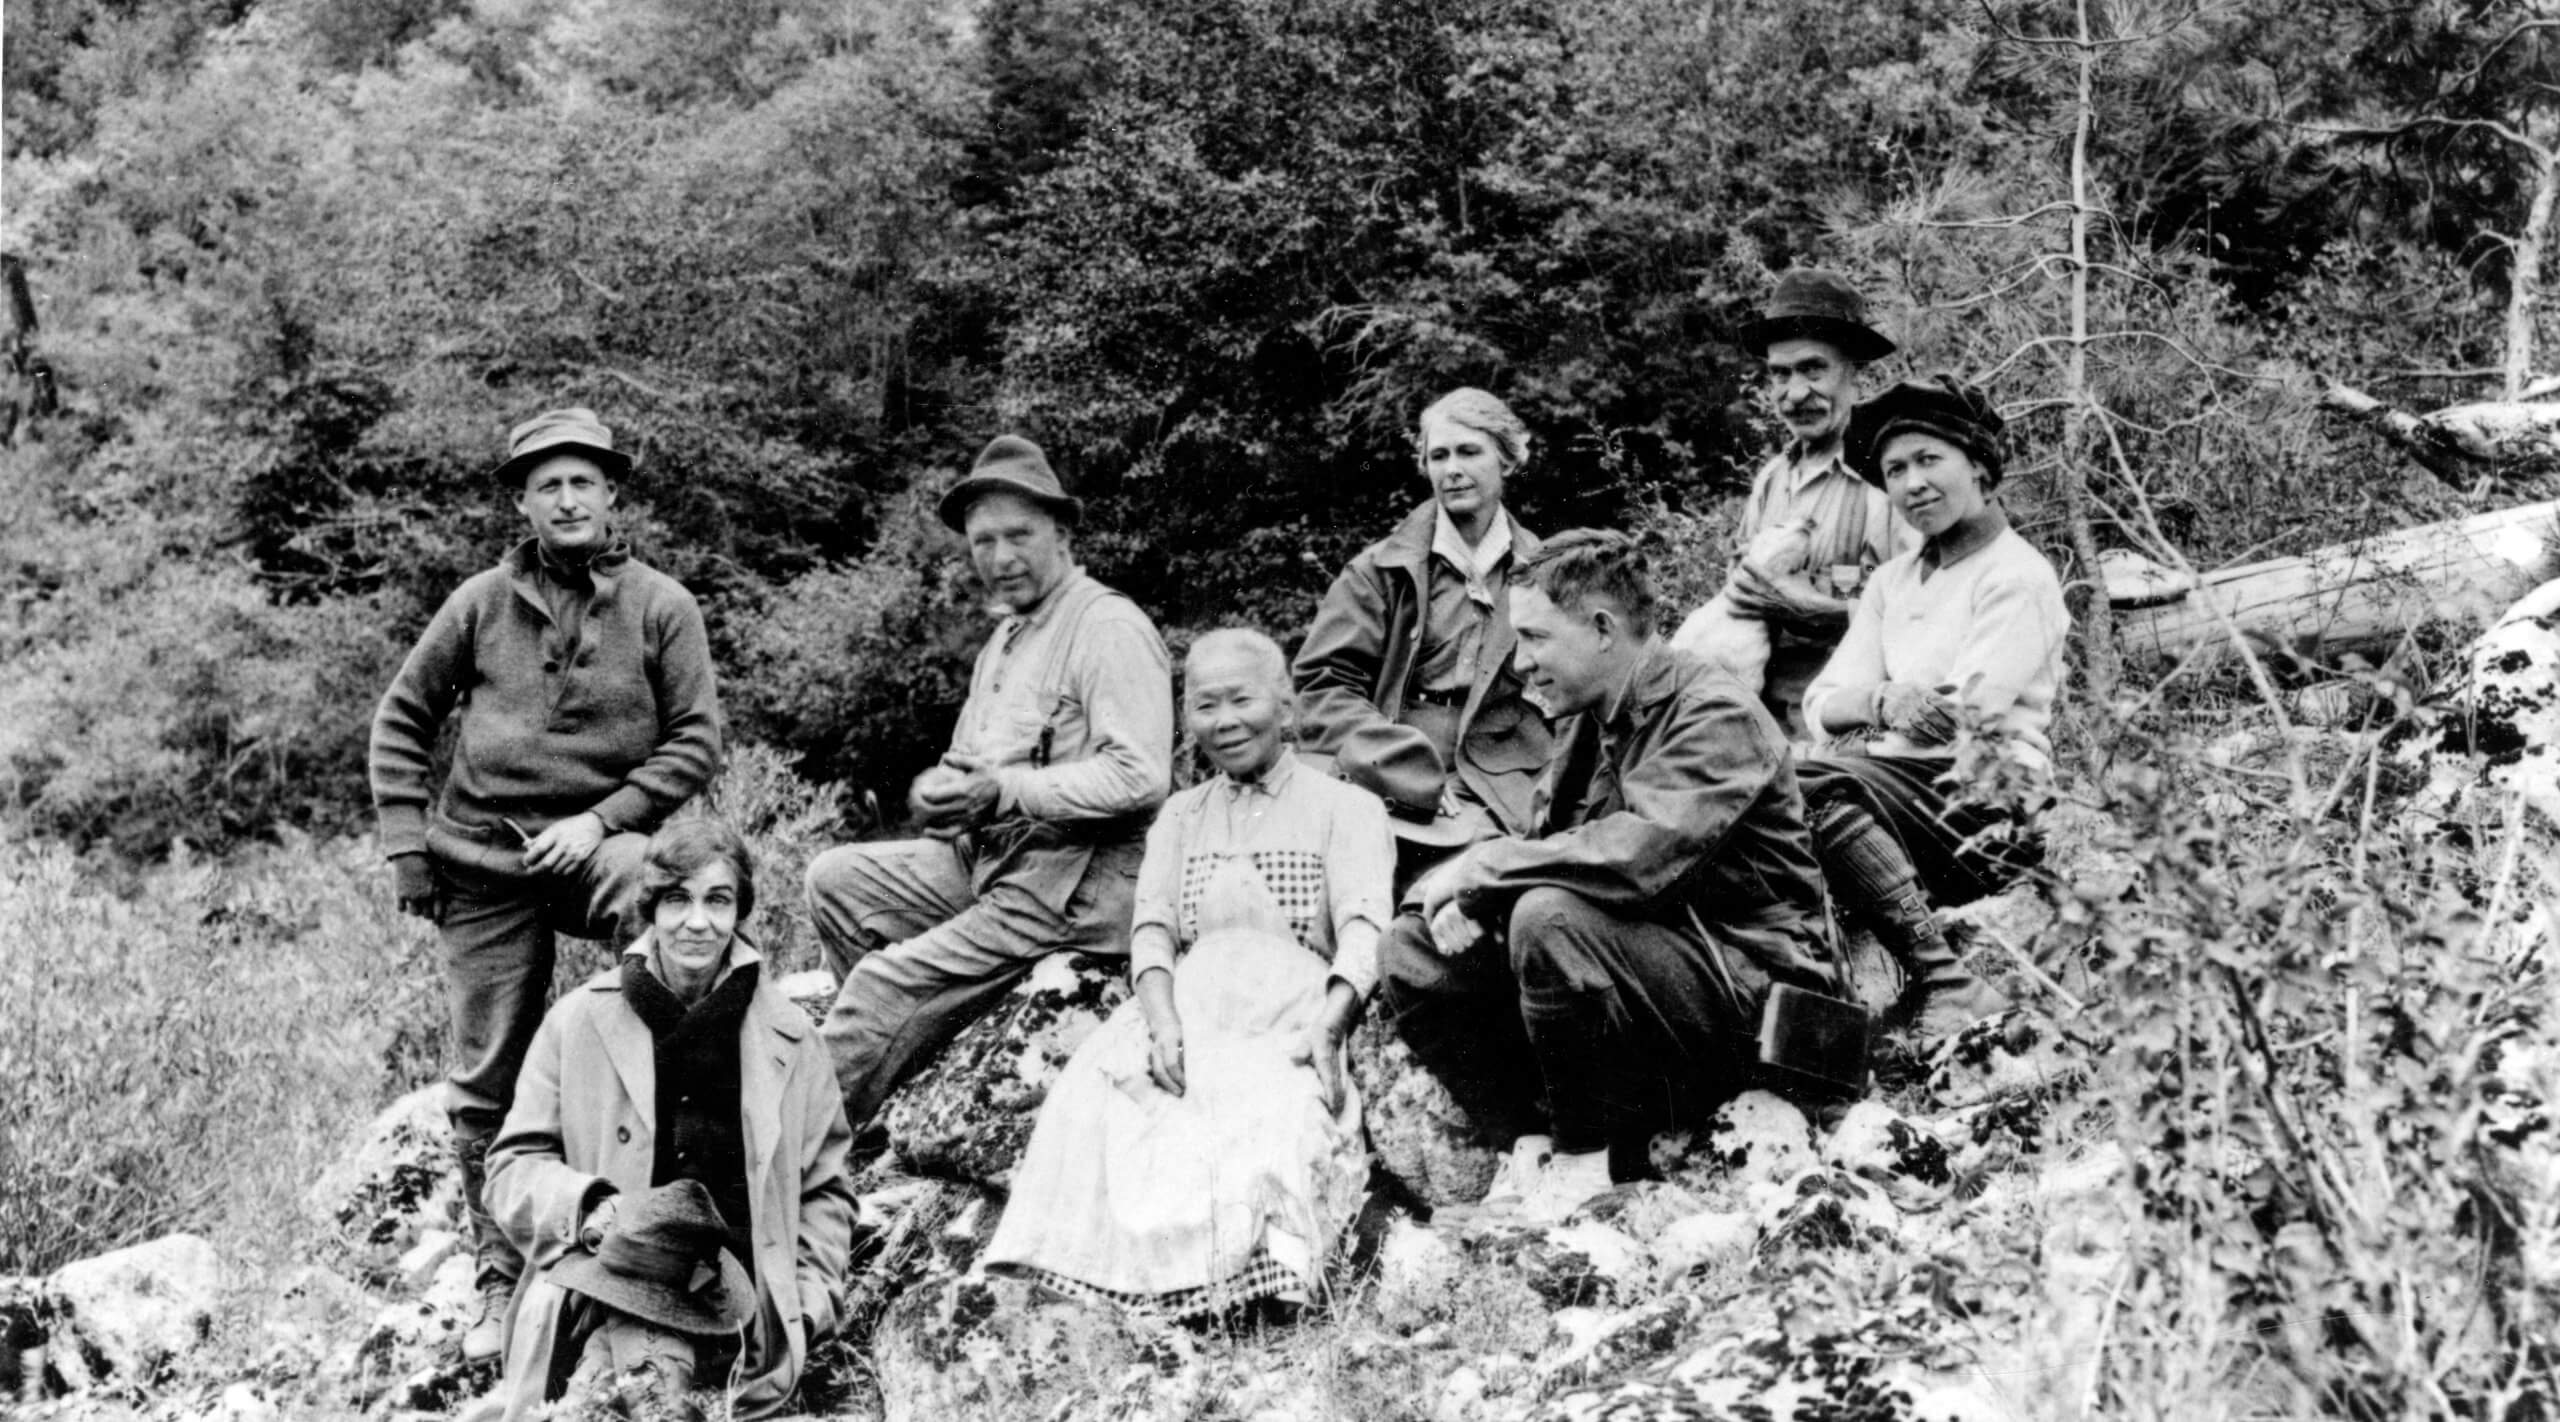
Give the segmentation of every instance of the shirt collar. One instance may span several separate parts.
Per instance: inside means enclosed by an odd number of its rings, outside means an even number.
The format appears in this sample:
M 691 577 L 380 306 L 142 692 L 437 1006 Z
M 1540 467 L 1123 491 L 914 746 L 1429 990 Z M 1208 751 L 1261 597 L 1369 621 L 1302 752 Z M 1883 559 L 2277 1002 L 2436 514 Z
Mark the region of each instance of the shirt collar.
M 1296 771 L 1297 755 L 1285 748 L 1272 767 L 1257 780 L 1239 781 L 1220 771 L 1217 778 L 1225 787 L 1229 800 L 1240 799 L 1248 795 L 1260 795 L 1276 798 L 1285 792 Z
M 1787 453 L 1790 492 L 1799 492 L 1826 477 L 1848 472 L 1842 457 L 1845 449 L 1845 441 L 1836 441 L 1819 456 L 1807 456 L 1801 441 L 1791 441 Z
M 1992 518 L 1981 527 L 1985 530 L 1979 538 L 1959 544 L 1950 544 L 1944 537 L 1925 541 L 1918 555 L 1919 566 L 1936 572 L 1957 565 L 1988 548 L 2009 527 L 2004 508 L 1995 502 L 1988 505 Z
M 998 617 L 1000 625 L 1010 634 L 1039 627 L 1052 618 L 1065 599 L 1064 594 L 1082 575 L 1081 567 L 1072 565 L 1042 602 L 1026 613 L 1018 613 L 1000 602 L 994 603 L 992 609 Z
M 1488 581 L 1512 550 L 1513 536 L 1506 510 L 1497 507 L 1484 538 L 1472 548 L 1468 546 L 1444 508 L 1435 507 L 1432 551 L 1474 582 Z
M 1604 730 L 1615 731 L 1630 710 L 1635 699 L 1634 690 L 1653 660 L 1650 647 L 1646 654 L 1633 659 L 1616 687 L 1601 707 L 1600 723 Z

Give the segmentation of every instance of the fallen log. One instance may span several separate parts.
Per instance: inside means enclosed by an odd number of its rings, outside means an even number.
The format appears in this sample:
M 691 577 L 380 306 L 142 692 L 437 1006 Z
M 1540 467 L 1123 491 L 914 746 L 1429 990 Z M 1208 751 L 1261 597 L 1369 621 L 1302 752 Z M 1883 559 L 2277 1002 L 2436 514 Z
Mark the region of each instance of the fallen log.
M 2560 459 L 2560 400 L 2551 399 L 2546 386 L 2531 387 L 2523 399 L 2460 404 L 2425 415 L 2412 414 L 2351 387 L 2332 382 L 2318 403 L 2365 424 L 2448 484 L 2467 489 L 2480 478 L 2513 478 Z
M 2128 659 L 2174 660 L 2202 646 L 2226 642 L 2225 618 L 2262 647 L 2334 651 L 2375 646 L 2426 620 L 2464 618 L 2487 622 L 2547 577 L 2560 542 L 2560 501 L 2533 504 L 2369 537 L 2296 556 L 2246 564 L 2200 575 L 2194 588 L 2163 600 L 2158 584 L 2110 586 L 2120 647 Z

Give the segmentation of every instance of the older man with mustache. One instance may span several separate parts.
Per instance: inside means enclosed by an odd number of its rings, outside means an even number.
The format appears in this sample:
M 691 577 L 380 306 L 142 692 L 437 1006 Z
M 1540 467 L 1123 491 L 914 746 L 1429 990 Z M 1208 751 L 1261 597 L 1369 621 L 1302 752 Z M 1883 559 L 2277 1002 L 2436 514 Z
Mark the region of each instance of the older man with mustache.
M 1790 443 L 1760 468 L 1742 514 L 1736 547 L 1746 547 L 1765 531 L 1797 523 L 1809 528 L 1809 546 L 1802 574 L 1786 576 L 1739 561 L 1727 595 L 1735 611 L 1768 624 L 1771 645 L 1761 690 L 1764 703 L 1796 737 L 1810 734 L 1800 709 L 1805 692 L 1845 633 L 1857 591 L 1877 566 L 1916 545 L 1917 538 L 1880 493 L 1844 466 L 1841 446 L 1866 365 L 1895 353 L 1896 344 L 1869 324 L 1865 300 L 1843 276 L 1819 268 L 1799 268 L 1784 274 L 1761 318 L 1743 328 L 1742 344 L 1762 355 L 1768 397 L 1791 433 Z

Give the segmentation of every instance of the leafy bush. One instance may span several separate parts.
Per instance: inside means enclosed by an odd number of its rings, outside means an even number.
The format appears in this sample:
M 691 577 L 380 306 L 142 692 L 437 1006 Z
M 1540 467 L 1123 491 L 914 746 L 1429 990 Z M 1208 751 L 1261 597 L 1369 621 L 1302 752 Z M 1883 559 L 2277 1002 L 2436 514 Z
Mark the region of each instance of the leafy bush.
M 2117 1291 L 2120 1323 L 2097 1385 L 2108 1415 L 2184 1418 L 2253 1408 L 2286 1416 L 2539 1418 L 2560 1407 L 2560 1361 L 2550 1346 L 2560 1314 L 2560 1168 L 2547 1106 L 2560 1086 L 2560 1018 L 2552 1013 L 2549 904 L 2560 889 L 2560 858 L 2545 828 L 2500 815 L 2501 796 L 2478 797 L 2457 820 L 2424 830 L 2403 825 L 2373 763 L 2375 736 L 2284 738 L 2252 716 L 2214 743 L 2152 725 L 2117 741 L 2088 790 L 2114 861 L 2131 879 L 2049 884 L 2060 921 L 2085 939 L 2094 986 L 2081 1030 L 2099 1053 L 2098 1079 L 2132 1169 L 2123 1189 L 2131 1233 Z

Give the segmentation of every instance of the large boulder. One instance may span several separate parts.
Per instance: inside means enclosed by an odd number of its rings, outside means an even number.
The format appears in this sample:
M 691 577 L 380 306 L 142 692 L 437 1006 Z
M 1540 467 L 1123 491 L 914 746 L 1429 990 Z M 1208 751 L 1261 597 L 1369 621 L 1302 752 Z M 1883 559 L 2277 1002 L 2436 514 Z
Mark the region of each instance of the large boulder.
M 1348 1053 L 1352 1075 L 1361 1094 L 1366 1127 L 1376 1162 L 1400 1180 L 1421 1200 L 1433 1206 L 1474 1203 L 1484 1198 L 1509 1142 L 1491 1139 L 1441 1081 L 1417 1061 L 1394 1031 L 1372 1012 L 1354 1032 Z
M 1068 1057 L 1129 994 L 1125 958 L 1059 953 L 1046 956 L 991 1011 L 970 1026 L 889 1100 L 882 1117 L 892 1148 L 905 1170 L 1006 1188 L 1028 1140 L 1038 1111 Z
M 377 1114 L 351 1148 L 304 1193 L 304 1208 L 337 1246 L 386 1265 L 411 1249 L 428 1230 L 458 1230 L 462 1212 L 460 1179 L 446 1111 L 447 1089 L 441 1083 L 412 1091 Z
M 1065 1297 L 1020 1280 L 978 1276 L 942 1279 L 907 1290 L 892 1303 L 872 1334 L 871 1359 L 879 1384 L 886 1422 L 940 1422 L 949 1419 L 1076 1415 L 1080 1417 L 1184 1415 L 1197 1397 L 1200 1370 L 1197 1349 L 1180 1330 L 1145 1323 L 1111 1307 Z
M 115 1383 L 128 1386 L 148 1385 L 208 1338 L 222 1283 L 221 1261 L 210 1242 L 193 1235 L 175 1234 L 62 1266 L 47 1282 L 46 1291 L 56 1303 L 59 1324 L 47 1351 L 52 1364 L 74 1388 Z

